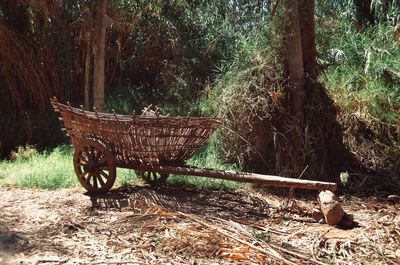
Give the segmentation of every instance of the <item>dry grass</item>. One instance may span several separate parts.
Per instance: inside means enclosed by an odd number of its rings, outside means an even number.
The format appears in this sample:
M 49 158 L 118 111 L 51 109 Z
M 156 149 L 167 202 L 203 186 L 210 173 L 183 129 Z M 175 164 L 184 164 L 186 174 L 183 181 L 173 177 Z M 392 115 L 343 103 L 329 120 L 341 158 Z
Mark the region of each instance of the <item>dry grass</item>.
M 398 214 L 399 206 L 377 199 L 342 198 L 346 211 L 354 213 L 358 226 L 349 231 L 316 223 L 309 217 L 309 211 L 313 206 L 313 202 L 305 200 L 288 201 L 293 207 L 288 207 L 287 200 L 279 197 L 246 191 L 206 191 L 202 192 L 173 188 L 156 190 L 145 187 L 130 187 L 115 191 L 103 197 L 88 197 L 76 190 L 43 191 L 2 188 L 0 192 L 2 199 L 0 205 L 3 210 L 3 217 L 0 222 L 1 240 L 2 244 L 0 250 L 3 263 L 20 261 L 24 264 L 207 264 L 213 263 L 224 264 L 357 264 L 364 263 L 395 264 L 400 261 L 399 239 L 400 235 L 400 220 Z

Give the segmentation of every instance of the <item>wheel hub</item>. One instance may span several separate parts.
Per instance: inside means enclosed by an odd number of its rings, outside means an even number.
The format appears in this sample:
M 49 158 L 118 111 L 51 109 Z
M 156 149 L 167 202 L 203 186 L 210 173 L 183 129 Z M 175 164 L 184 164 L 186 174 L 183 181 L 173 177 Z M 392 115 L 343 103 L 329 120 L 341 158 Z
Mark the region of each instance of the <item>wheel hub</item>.
M 94 172 L 97 166 L 97 163 L 93 161 L 89 161 L 83 166 L 84 170 L 85 171 L 90 172 Z

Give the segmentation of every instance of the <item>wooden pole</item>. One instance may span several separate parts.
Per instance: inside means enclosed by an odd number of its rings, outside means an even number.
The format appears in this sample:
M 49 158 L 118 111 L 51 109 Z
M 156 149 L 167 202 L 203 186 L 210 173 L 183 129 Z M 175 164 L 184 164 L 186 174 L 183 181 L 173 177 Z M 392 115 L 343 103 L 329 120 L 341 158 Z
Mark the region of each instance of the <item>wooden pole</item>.
M 336 191 L 337 187 L 336 183 L 323 182 L 289 178 L 271 175 L 266 175 L 250 173 L 219 170 L 203 168 L 180 166 L 161 166 L 141 165 L 137 165 L 131 168 L 139 170 L 157 172 L 163 174 L 192 175 L 202 177 L 208 177 L 227 180 L 257 184 L 274 186 L 279 187 L 296 188 L 316 190 L 327 190 Z M 121 166 L 124 167 L 130 168 L 130 166 Z

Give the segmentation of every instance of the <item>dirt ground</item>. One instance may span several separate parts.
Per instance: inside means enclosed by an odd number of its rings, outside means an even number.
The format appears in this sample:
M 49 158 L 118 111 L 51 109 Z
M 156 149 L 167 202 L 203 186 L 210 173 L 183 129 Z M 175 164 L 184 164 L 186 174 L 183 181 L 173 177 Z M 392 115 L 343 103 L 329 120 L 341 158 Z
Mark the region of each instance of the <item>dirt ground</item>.
M 348 230 L 317 223 L 311 218 L 310 213 L 315 204 L 313 200 L 295 197 L 291 199 L 258 191 L 245 190 L 231 191 L 221 190 L 203 191 L 174 187 L 159 189 L 145 186 L 119 188 L 106 195 L 89 197 L 80 189 L 63 189 L 49 191 L 8 187 L 0 187 L 0 264 L 400 264 L 400 204 L 395 204 L 376 198 L 341 197 L 344 209 L 354 215 L 357 226 Z

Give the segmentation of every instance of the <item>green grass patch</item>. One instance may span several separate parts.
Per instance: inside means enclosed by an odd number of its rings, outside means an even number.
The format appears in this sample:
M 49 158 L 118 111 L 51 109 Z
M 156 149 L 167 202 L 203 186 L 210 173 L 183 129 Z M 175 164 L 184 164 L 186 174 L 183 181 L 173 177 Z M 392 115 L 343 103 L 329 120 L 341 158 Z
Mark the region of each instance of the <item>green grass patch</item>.
M 15 160 L 8 160 L 0 162 L 0 183 L 15 185 L 19 187 L 30 187 L 48 189 L 75 187 L 79 185 L 75 175 L 72 164 L 72 148 L 68 146 L 64 145 L 42 153 L 32 152 L 32 156 L 24 156 L 22 155 L 26 149 L 18 148 L 18 151 L 13 153 L 12 156 Z
M 0 185 L 15 185 L 19 187 L 48 189 L 80 187 L 73 168 L 73 148 L 69 145 L 63 145 L 54 149 L 40 153 L 30 147 L 20 147 L 11 155 L 12 159 L 0 161 Z M 235 189 L 245 186 L 236 182 L 191 176 L 171 176 L 168 180 L 168 185 L 184 185 L 194 187 L 199 189 L 216 188 Z M 220 169 L 237 170 L 233 166 L 224 164 L 220 160 L 217 152 L 215 148 L 212 144 L 206 144 L 191 158 L 188 164 L 199 167 Z M 133 170 L 117 168 L 117 177 L 115 187 L 139 184 L 140 180 Z
M 215 141 L 216 135 L 214 134 L 209 141 L 198 150 L 189 160 L 187 164 L 193 166 L 201 168 L 217 169 L 226 170 L 239 170 L 239 168 L 231 164 L 223 163 L 220 157 L 219 152 L 216 146 Z M 218 179 L 209 178 L 194 176 L 179 176 L 173 175 L 169 177 L 167 183 L 170 185 L 176 185 L 189 186 L 194 187 L 200 189 L 211 189 L 220 188 L 224 189 L 233 190 L 246 187 L 246 184 L 230 181 Z
M 74 171 L 72 159 L 73 155 L 73 150 L 71 146 L 67 145 L 63 145 L 51 150 L 40 153 L 33 151 L 27 151 L 33 148 L 23 148 L 19 147 L 18 150 L 11 155 L 15 160 L 5 160 L 0 162 L 0 184 L 5 185 L 15 185 L 18 187 L 22 187 L 48 189 L 64 188 L 81 187 L 77 179 Z M 133 170 L 122 169 L 118 168 L 116 184 L 118 186 L 138 183 L 138 179 Z

